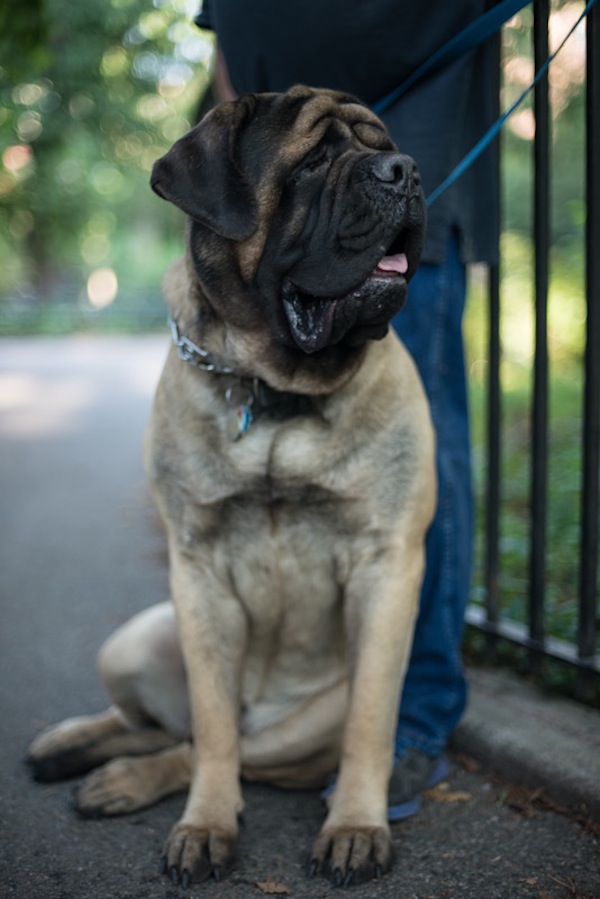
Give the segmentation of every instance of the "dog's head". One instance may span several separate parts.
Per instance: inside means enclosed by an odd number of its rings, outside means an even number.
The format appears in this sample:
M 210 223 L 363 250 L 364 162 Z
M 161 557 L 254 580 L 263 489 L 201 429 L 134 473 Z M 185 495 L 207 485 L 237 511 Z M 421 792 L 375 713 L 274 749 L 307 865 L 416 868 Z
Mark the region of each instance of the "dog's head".
M 309 370 L 328 381 L 355 366 L 367 341 L 385 336 L 391 319 L 404 302 L 408 281 L 415 272 L 424 237 L 425 205 L 415 161 L 399 153 L 380 120 L 353 96 L 298 86 L 283 94 L 248 95 L 215 108 L 154 165 L 151 182 L 154 191 L 183 210 L 190 218 L 189 245 L 193 269 L 213 314 L 228 324 L 268 337 L 268 353 L 276 370 Z

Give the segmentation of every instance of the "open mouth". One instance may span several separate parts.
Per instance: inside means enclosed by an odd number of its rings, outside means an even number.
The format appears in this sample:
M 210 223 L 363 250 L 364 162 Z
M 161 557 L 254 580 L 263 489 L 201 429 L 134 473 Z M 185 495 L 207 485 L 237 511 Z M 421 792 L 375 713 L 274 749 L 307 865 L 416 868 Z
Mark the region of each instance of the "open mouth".
M 379 262 L 374 270 L 373 275 L 379 275 L 381 274 L 390 276 L 399 275 L 405 276 L 408 271 L 408 258 L 406 254 L 406 236 L 401 234 L 393 243 L 386 253 Z
M 372 321 L 381 337 L 387 330 L 387 324 L 402 304 L 409 265 L 408 257 L 405 251 L 406 240 L 401 236 L 392 245 L 365 279 L 346 295 L 339 297 L 318 297 L 304 292 L 289 281 L 284 283 L 282 301 L 294 343 L 304 352 L 311 354 L 340 341 L 357 323 L 365 325 Z
M 374 274 L 395 275 L 405 275 L 408 270 L 408 260 L 405 253 L 396 253 L 384 256 L 380 261 L 374 270 Z

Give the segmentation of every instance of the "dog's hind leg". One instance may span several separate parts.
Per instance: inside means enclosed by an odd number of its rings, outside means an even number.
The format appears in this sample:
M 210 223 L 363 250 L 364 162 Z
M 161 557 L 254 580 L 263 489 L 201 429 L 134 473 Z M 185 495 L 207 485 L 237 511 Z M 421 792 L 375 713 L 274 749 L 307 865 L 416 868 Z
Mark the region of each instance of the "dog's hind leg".
M 189 736 L 189 712 L 186 684 L 171 603 L 163 603 L 137 615 L 121 627 L 106 642 L 99 652 L 99 665 L 101 674 L 114 705 L 98 715 L 69 719 L 46 730 L 31 744 L 26 760 L 36 780 L 51 781 L 81 775 L 117 757 L 146 755 L 174 747 Z
M 117 758 L 91 772 L 75 790 L 73 804 L 77 812 L 86 817 L 110 816 L 128 814 L 151 805 L 169 795 L 188 789 L 191 781 L 192 749 L 190 743 L 181 743 L 155 754 L 138 757 L 123 757 Z
M 345 678 L 304 703 L 295 713 L 272 725 L 249 733 L 242 733 L 241 745 L 242 776 L 248 780 L 256 780 L 289 789 L 304 789 L 324 786 L 338 765 L 342 736 L 348 701 L 348 685 Z
M 119 709 L 113 707 L 100 714 L 69 719 L 47 729 L 36 738 L 30 746 L 25 760 L 34 779 L 41 782 L 51 782 L 81 775 L 117 756 L 147 754 L 165 749 L 177 741 L 160 728 L 152 727 L 131 729 Z

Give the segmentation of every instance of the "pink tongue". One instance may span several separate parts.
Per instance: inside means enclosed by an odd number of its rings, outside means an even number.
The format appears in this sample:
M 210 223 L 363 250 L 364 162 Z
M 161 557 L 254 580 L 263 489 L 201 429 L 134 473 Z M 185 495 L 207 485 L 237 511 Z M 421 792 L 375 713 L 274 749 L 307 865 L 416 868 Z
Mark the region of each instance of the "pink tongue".
M 384 256 L 378 264 L 377 269 L 389 272 L 396 272 L 400 274 L 406 274 L 408 267 L 408 263 L 406 255 L 403 253 L 388 256 Z

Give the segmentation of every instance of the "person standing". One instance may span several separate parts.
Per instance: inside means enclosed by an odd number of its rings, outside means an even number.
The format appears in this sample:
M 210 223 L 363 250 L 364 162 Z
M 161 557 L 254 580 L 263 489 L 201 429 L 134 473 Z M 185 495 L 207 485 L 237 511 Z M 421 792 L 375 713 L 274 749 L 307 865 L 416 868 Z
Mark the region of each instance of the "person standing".
M 419 809 L 422 791 L 440 781 L 448 769 L 443 751 L 466 706 L 467 686 L 460 653 L 465 610 L 470 590 L 473 518 L 468 407 L 462 327 L 466 295 L 466 265 L 475 262 L 497 263 L 498 247 L 497 151 L 493 146 L 429 208 L 427 237 L 419 268 L 410 284 L 407 302 L 391 323 L 416 362 L 427 393 L 437 436 L 438 507 L 426 544 L 427 563 L 411 658 L 403 690 L 396 731 L 395 762 L 389 789 L 389 820 L 401 820 Z M 213 90 L 219 101 L 249 92 L 284 91 L 296 83 L 345 91 L 373 106 L 449 40 L 487 10 L 487 0 L 425 0 L 418 4 L 395 0 L 252 0 L 205 0 L 195 23 L 216 32 L 218 49 Z M 417 160 L 426 196 L 439 186 L 495 119 L 494 56 L 488 42 L 418 83 L 380 115 L 399 149 Z

